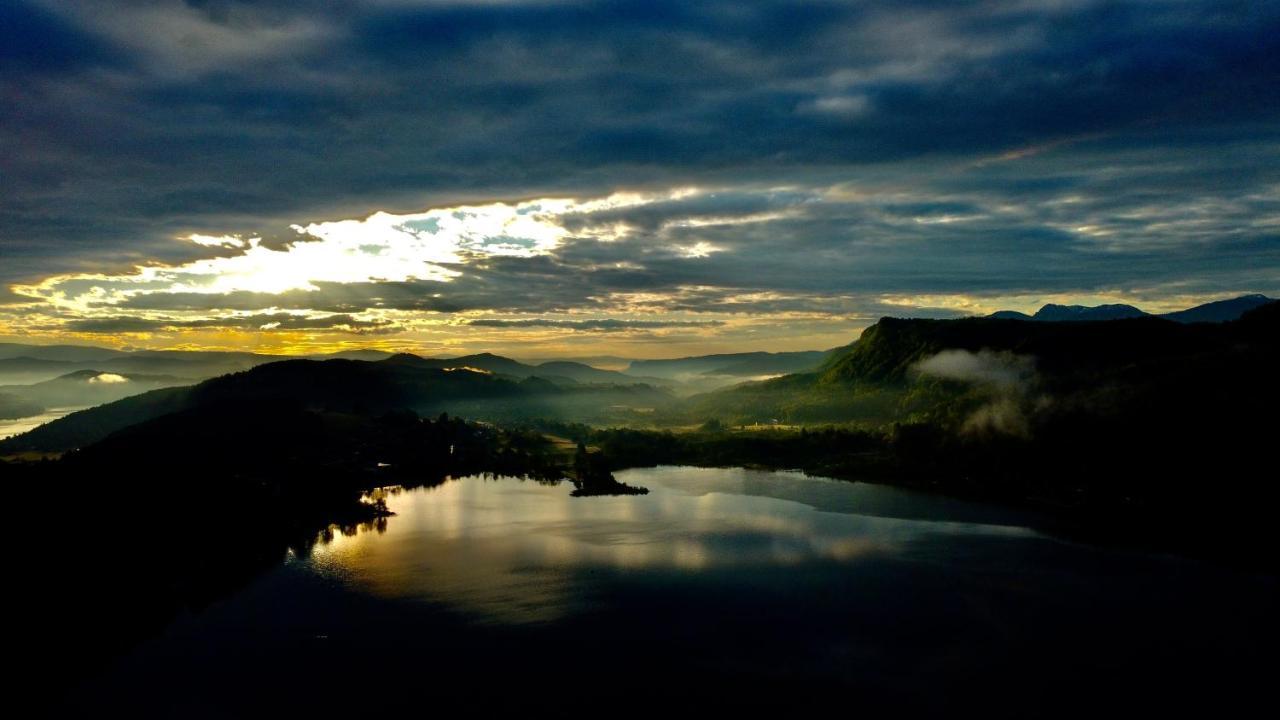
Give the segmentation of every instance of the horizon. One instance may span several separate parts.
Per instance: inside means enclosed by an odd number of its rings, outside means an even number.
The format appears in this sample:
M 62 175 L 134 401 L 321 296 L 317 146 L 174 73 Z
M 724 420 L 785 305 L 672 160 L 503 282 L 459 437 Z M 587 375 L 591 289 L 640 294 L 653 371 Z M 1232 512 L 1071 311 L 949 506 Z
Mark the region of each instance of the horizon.
M 605 369 L 620 369 L 626 366 L 620 362 L 643 360 L 673 360 L 712 355 L 730 355 L 760 353 L 815 352 L 829 352 L 854 343 L 873 322 L 857 329 L 856 334 L 847 341 L 827 347 L 801 347 L 784 350 L 754 349 L 725 350 L 687 354 L 643 354 L 622 355 L 605 353 L 544 355 L 513 353 L 503 348 L 486 348 L 482 346 L 462 352 L 445 350 L 443 355 L 433 354 L 421 348 L 388 343 L 347 345 L 331 349 L 298 349 L 275 351 L 237 347 L 148 346 L 116 345 L 93 342 L 92 337 L 82 342 L 70 342 L 80 336 L 43 342 L 47 337 L 32 338 L 0 335 L 0 344 L 43 346 L 65 345 L 112 350 L 123 352 L 156 351 L 237 352 L 284 357 L 311 357 L 349 352 L 372 351 L 394 354 L 411 354 L 426 358 L 451 359 L 488 354 L 504 357 L 524 363 L 539 363 L 561 361 L 575 361 Z M 1191 305 L 1160 309 L 1156 312 L 1127 303 L 1098 303 L 1094 306 L 1075 303 L 1045 303 L 1021 311 L 1003 307 L 999 311 L 1011 311 L 1034 315 L 1037 310 L 1051 306 L 1092 307 L 1117 304 L 1129 306 L 1154 316 L 1223 301 L 1260 297 L 1275 301 L 1262 293 L 1227 294 L 1202 300 Z M 956 319 L 966 317 L 986 317 L 998 310 L 979 314 L 954 315 L 944 318 L 896 315 L 885 315 L 880 318 Z

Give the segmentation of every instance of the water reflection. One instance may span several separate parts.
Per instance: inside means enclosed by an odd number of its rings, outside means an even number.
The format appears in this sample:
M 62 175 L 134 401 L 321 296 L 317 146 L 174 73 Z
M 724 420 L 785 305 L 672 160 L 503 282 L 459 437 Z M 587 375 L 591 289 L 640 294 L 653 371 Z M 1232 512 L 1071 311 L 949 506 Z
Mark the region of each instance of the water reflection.
M 829 498 L 833 491 L 855 492 L 851 484 L 737 469 L 656 468 L 619 473 L 620 481 L 651 488 L 647 496 L 572 498 L 565 488 L 514 479 L 466 478 L 431 488 L 378 493 L 395 516 L 358 527 L 331 529 L 307 561 L 321 574 L 342 579 L 380 597 L 445 603 L 488 620 L 515 623 L 549 621 L 591 606 L 598 573 L 697 572 L 730 569 L 743 573 L 811 564 L 855 564 L 871 558 L 911 558 L 920 539 L 939 535 L 1034 536 L 1024 527 L 888 517 L 817 510 L 802 500 Z M 771 480 L 786 490 L 789 500 L 770 496 Z
M 13 419 L 0 419 L 0 440 L 22 434 L 42 425 L 53 421 L 84 408 L 82 405 L 77 407 L 51 408 L 38 415 Z
M 660 468 L 620 473 L 618 480 L 650 488 L 645 496 L 572 498 L 570 484 L 546 485 L 513 479 L 467 478 L 428 488 L 376 492 L 397 515 L 364 524 L 332 527 L 321 540 L 227 599 L 180 620 L 73 697 L 74 717 L 121 713 L 134 717 L 296 717 L 350 714 L 416 717 L 426 714 L 657 715 L 676 707 L 720 714 L 813 714 L 840 707 L 874 717 L 1004 717 L 1105 715 L 1235 717 L 1270 699 L 1274 649 L 1280 638 L 1274 611 L 1280 593 L 1275 579 L 1188 561 L 1067 542 L 1028 529 L 1017 514 L 888 488 L 745 470 Z

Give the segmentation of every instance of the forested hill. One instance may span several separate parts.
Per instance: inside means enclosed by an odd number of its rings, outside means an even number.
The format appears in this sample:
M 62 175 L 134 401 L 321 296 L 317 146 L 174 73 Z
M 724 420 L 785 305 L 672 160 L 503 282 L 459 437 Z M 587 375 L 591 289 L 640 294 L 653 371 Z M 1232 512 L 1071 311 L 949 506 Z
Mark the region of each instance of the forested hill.
M 509 419 L 527 417 L 561 417 L 604 422 L 637 409 L 646 411 L 674 400 L 667 391 L 644 384 L 581 384 L 571 381 L 563 384 L 537 377 L 516 378 L 470 369 L 433 367 L 431 362 L 411 355 L 398 355 L 376 362 L 353 360 L 291 360 L 261 365 L 250 370 L 214 378 L 194 386 L 158 390 L 68 415 L 20 436 L 0 442 L 0 453 L 27 451 L 59 452 L 93 443 L 120 429 L 174 412 L 198 408 L 229 408 L 244 413 L 283 408 L 375 415 L 399 408 L 429 414 L 444 412 L 480 419 Z
M 985 318 L 938 320 L 884 318 L 865 331 L 860 340 L 824 365 L 816 375 L 818 383 L 835 384 L 861 381 L 903 382 L 919 361 L 945 350 L 1008 352 L 1036 357 L 1039 370 L 1056 374 L 1113 368 L 1132 363 L 1219 351 L 1239 337 L 1242 327 L 1236 324 L 1218 325 L 1184 325 L 1149 317 L 1096 322 L 1031 323 Z
M 1031 322 L 993 318 L 938 320 L 885 318 L 866 330 L 855 344 L 833 351 L 817 370 L 744 385 L 679 401 L 669 391 L 646 384 L 583 383 L 562 375 L 575 368 L 552 362 L 546 375 L 513 376 L 464 367 L 439 368 L 437 361 L 399 354 L 377 362 L 341 359 L 281 361 L 187 387 L 162 389 L 76 413 L 0 443 L 0 454 L 27 451 L 55 452 L 85 446 L 129 425 L 193 407 L 228 406 L 247 413 L 268 406 L 369 414 L 404 408 L 425 414 L 448 413 L 481 420 L 559 419 L 598 425 L 701 423 L 713 419 L 731 424 L 774 423 L 917 422 L 961 423 L 995 394 L 1048 398 L 1060 408 L 1070 403 L 1119 408 L 1130 402 L 1164 403 L 1157 393 L 1171 392 L 1204 412 L 1257 413 L 1257 403 L 1274 402 L 1276 345 L 1280 332 L 1280 303 L 1270 303 L 1223 324 L 1186 324 L 1154 317 L 1092 322 Z M 515 366 L 500 356 L 473 356 L 474 362 L 492 367 Z M 598 371 L 597 377 L 627 377 Z
M 1153 317 L 1093 322 L 1034 323 L 988 318 L 941 320 L 884 318 L 866 330 L 858 341 L 828 361 L 811 379 L 818 384 L 835 384 L 864 381 L 877 382 L 903 382 L 920 361 L 945 350 L 1006 352 L 1035 357 L 1038 371 L 1055 375 L 1076 374 L 1227 352 L 1239 346 L 1274 343 L 1280 324 L 1280 303 L 1272 303 L 1245 314 L 1240 320 L 1221 324 L 1181 324 Z
M 1118 391 L 1120 397 L 1174 376 L 1206 393 L 1214 383 L 1253 381 L 1260 389 L 1274 384 L 1266 364 L 1275 358 L 1276 341 L 1280 334 L 1280 303 L 1271 303 L 1248 312 L 1238 320 L 1220 324 L 1185 324 L 1154 317 L 1094 322 L 1031 322 L 993 318 L 942 320 L 884 318 L 865 331 L 858 341 L 830 357 L 818 370 L 735 387 L 697 397 L 689 406 L 693 417 L 716 417 L 734 422 L 822 422 L 903 420 L 954 399 L 955 393 L 940 392 L 940 384 L 990 385 L 1013 372 L 1041 387 L 1063 393 L 1090 392 L 1102 383 Z

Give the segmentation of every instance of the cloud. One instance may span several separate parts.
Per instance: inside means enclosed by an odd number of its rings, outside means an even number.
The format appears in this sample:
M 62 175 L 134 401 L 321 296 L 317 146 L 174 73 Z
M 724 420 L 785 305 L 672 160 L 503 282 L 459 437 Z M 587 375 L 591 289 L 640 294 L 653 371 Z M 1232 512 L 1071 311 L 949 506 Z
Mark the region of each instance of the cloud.
M 88 379 L 89 384 L 121 384 L 130 382 L 128 378 L 122 375 L 102 372 Z
M 961 429 L 964 433 L 978 435 L 994 434 L 1031 437 L 1031 416 L 1036 408 L 1044 405 L 1046 399 L 1031 397 L 1037 381 L 1034 358 L 1005 351 L 997 352 L 986 350 L 975 352 L 954 349 L 939 352 L 916 363 L 912 368 L 917 373 L 974 384 L 990 392 L 991 397 L 977 408 L 964 420 Z
M 0 7 L 0 97 L 19 110 L 1 117 L 0 288 L 44 286 L 37 309 L 14 310 L 28 291 L 0 290 L 0 333 L 127 317 L 193 322 L 216 312 L 379 315 L 391 328 L 425 327 L 436 316 L 485 312 L 541 315 L 587 313 L 634 320 L 633 311 L 783 318 L 788 313 L 823 315 L 832 335 L 884 312 L 942 314 L 948 307 L 892 305 L 888 298 L 936 297 L 953 306 L 1037 295 L 1120 295 L 1162 301 L 1176 293 L 1280 292 L 1280 94 L 1280 9 L 1264 4 L 1057 1 L 797 3 L 785 2 L 531 2 L 127 0 L 110 5 L 15 0 Z
M 496 319 L 482 319 L 470 320 L 467 325 L 497 328 L 550 328 L 580 331 L 599 331 L 612 332 L 636 329 L 685 328 L 707 328 L 723 326 L 724 322 L 711 320 L 690 321 L 595 319 L 587 320 L 560 320 L 539 318 L 514 320 Z
M 896 183 L 779 188 L 695 187 L 431 208 L 399 215 L 383 212 L 361 219 L 298 223 L 268 244 L 257 235 L 220 233 L 188 244 L 213 249 L 215 255 L 169 265 L 152 264 L 121 273 L 67 274 L 16 287 L 16 296 L 37 304 L 26 316 L 57 316 L 71 329 L 118 326 L 127 314 L 141 327 L 201 327 L 202 320 L 237 313 L 378 314 L 384 332 L 458 326 L 449 316 L 510 313 L 541 316 L 570 331 L 578 326 L 559 314 L 590 313 L 646 323 L 656 312 L 683 313 L 710 329 L 717 317 L 826 318 L 829 334 L 847 334 L 886 315 L 948 317 L 992 311 L 980 298 L 1107 290 L 1137 270 L 1151 284 L 1186 276 L 1160 249 L 1177 246 L 1182 260 L 1196 263 L 1200 275 L 1238 263 L 1233 253 L 1248 254 L 1259 272 L 1280 249 L 1250 238 L 1210 242 L 1169 229 L 1159 247 L 1112 247 L 1056 227 L 1064 205 L 1079 219 L 1125 207 L 1131 219 L 1165 224 L 1189 210 L 1185 205 L 1161 216 L 1146 195 L 1133 207 L 1078 183 L 1023 190 L 1020 203 L 957 183 L 940 191 L 900 188 Z M 1280 214 L 1265 197 L 1199 201 L 1224 211 L 1227 205 L 1261 223 Z M 367 331 L 362 325 L 331 324 L 332 332 Z M 821 340 L 842 345 L 848 338 Z
M 338 26 L 322 15 L 289 11 L 289 5 L 297 6 L 301 3 L 255 3 L 218 1 L 193 3 L 174 0 L 120 0 L 109 7 L 88 3 L 38 2 L 48 11 L 85 32 L 136 56 L 146 70 L 163 79 L 175 80 L 227 69 L 247 69 L 316 50 L 333 41 L 340 32 Z M 137 32 L 143 26 L 148 32 Z
M 980 351 L 976 353 L 964 350 L 945 350 L 920 361 L 914 367 L 916 372 L 943 378 L 991 386 L 1004 391 L 1022 391 L 1035 379 L 1035 358 L 1006 352 Z
M 349 315 L 308 316 L 283 313 L 274 313 L 197 319 L 191 320 L 126 316 L 103 317 L 73 320 L 66 323 L 62 327 L 70 332 L 96 334 L 145 333 L 202 329 L 269 330 L 315 330 L 338 329 L 351 333 L 374 333 L 394 331 L 393 324 L 384 320 L 362 320 Z
M 865 95 L 837 95 L 821 97 L 801 103 L 796 110 L 803 114 L 810 114 L 843 120 L 852 120 L 864 115 L 870 110 L 871 103 Z

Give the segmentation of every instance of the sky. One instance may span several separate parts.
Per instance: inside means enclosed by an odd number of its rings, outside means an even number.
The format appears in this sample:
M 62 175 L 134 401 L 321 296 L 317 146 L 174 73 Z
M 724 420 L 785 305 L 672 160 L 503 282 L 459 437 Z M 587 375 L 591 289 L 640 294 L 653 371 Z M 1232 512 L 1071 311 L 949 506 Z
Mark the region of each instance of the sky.
M 0 341 L 291 352 L 371 347 L 435 354 L 489 351 L 524 357 L 665 357 L 733 351 L 821 349 L 847 344 L 880 316 L 952 317 L 1060 303 L 1127 302 L 1155 312 L 1248 293 L 1280 293 L 1280 3 L 1182 0 L 882 0 L 813 2 L 540 0 L 6 0 L 0 4 Z

